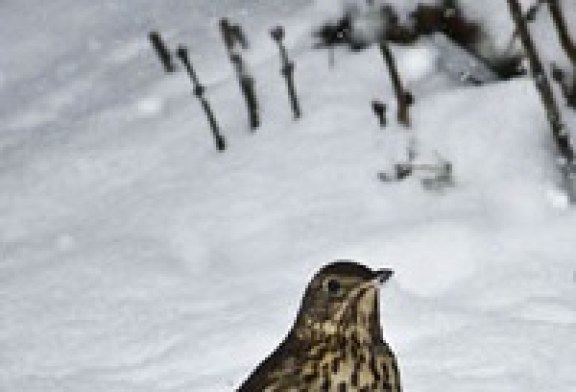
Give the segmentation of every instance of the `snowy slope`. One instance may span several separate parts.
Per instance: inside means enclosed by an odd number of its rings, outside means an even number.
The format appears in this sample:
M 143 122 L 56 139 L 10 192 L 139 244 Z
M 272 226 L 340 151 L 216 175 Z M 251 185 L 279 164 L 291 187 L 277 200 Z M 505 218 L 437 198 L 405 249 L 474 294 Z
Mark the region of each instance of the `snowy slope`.
M 355 258 L 373 266 L 390 266 L 396 270 L 395 280 L 381 292 L 384 333 L 398 353 L 406 391 L 575 391 L 576 331 L 576 212 L 565 206 L 556 176 L 546 120 L 531 80 L 523 79 L 480 87 L 460 86 L 435 69 L 440 53 L 428 39 L 411 48 L 393 48 L 407 85 L 415 93 L 414 132 L 423 161 L 440 154 L 454 164 L 455 186 L 442 192 L 424 191 L 418 178 L 388 185 L 377 180 L 376 173 L 405 158 L 410 133 L 394 124 L 380 130 L 368 104 L 377 97 L 394 106 L 393 93 L 379 53 L 374 49 L 355 54 L 337 51 L 335 69 L 328 70 L 326 53 L 310 50 L 310 25 L 326 12 L 323 2 L 269 0 L 117 1 L 11 0 L 0 3 L 0 44 L 5 54 L 0 59 L 0 377 L 1 392 L 206 391 L 232 391 L 288 331 L 308 279 L 319 266 L 336 258 Z M 166 77 L 145 36 L 152 28 L 162 31 L 171 45 L 186 43 L 231 149 L 224 154 L 215 153 L 206 122 L 183 71 Z M 249 133 L 243 103 L 219 36 L 217 21 L 223 14 L 244 24 L 253 47 L 247 54 L 262 103 L 263 126 L 254 134 Z M 296 80 L 304 112 L 302 121 L 292 122 L 276 50 L 266 30 L 281 21 L 286 27 L 290 54 L 297 60 Z M 493 17 L 495 31 L 507 31 L 504 8 L 492 1 L 483 12 Z M 550 21 L 544 16 L 536 25 L 541 41 L 550 35 Z M 547 56 L 558 56 L 558 47 L 546 50 Z

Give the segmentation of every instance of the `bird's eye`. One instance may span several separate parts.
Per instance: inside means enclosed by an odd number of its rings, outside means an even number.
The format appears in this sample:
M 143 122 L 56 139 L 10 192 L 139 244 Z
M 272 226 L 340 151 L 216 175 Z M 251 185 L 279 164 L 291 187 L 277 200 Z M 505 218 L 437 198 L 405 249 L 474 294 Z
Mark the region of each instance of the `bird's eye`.
M 325 287 L 327 292 L 332 296 L 338 296 L 341 294 L 341 290 L 342 288 L 340 282 L 335 279 L 329 279 L 326 283 Z

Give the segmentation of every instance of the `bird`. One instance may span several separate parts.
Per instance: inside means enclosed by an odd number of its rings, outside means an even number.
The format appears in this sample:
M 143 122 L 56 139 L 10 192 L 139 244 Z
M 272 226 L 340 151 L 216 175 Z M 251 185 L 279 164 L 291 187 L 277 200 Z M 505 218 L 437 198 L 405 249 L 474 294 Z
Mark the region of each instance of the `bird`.
M 383 337 L 379 313 L 379 286 L 391 278 L 394 272 L 390 269 L 373 270 L 358 262 L 347 260 L 339 260 L 325 265 L 313 276 L 306 289 L 293 326 L 281 344 L 264 360 L 257 367 L 241 385 L 236 392 L 401 392 L 400 373 L 395 354 Z

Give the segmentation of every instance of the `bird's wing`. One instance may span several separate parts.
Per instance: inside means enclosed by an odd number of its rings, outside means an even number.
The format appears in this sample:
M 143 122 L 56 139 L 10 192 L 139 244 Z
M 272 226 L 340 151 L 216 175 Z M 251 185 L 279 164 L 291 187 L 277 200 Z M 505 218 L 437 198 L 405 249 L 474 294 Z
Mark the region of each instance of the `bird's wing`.
M 399 369 L 395 355 L 386 342 L 382 341 L 378 348 L 379 353 L 378 354 L 379 361 L 383 368 L 383 372 L 386 376 L 386 380 L 387 380 L 390 387 L 390 392 L 402 392 L 400 373 Z
M 282 385 L 286 383 L 291 383 L 299 361 L 289 339 L 287 339 L 282 343 L 263 361 L 259 365 L 248 378 L 239 388 L 236 392 L 258 392 L 281 391 L 290 391 Z

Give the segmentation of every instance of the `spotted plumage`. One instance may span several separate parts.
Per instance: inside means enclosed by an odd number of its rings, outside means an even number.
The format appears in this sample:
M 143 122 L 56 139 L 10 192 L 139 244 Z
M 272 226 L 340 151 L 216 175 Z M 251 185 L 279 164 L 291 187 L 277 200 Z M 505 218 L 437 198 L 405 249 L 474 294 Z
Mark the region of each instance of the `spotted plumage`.
M 399 371 L 394 354 L 383 338 L 379 321 L 378 286 L 390 278 L 392 270 L 373 271 L 363 265 L 350 261 L 337 261 L 322 268 L 313 278 L 306 289 L 295 324 L 283 342 L 268 358 L 264 360 L 240 387 L 237 392 L 401 392 Z

